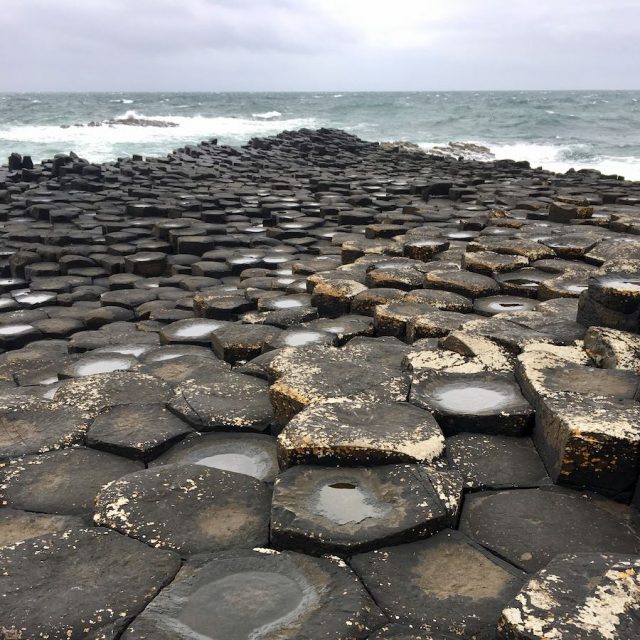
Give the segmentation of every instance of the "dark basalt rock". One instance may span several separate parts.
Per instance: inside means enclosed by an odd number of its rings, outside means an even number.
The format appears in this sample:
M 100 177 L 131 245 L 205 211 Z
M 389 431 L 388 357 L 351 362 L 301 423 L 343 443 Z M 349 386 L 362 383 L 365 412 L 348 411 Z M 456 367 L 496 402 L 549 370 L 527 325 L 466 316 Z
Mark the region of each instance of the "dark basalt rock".
M 194 432 L 188 425 L 161 404 L 131 404 L 114 406 L 106 409 L 98 415 L 87 432 L 87 445 L 91 447 L 126 457 L 146 461 L 153 459 L 183 437 Z
M 277 459 L 275 438 L 263 434 L 241 433 L 210 433 L 190 436 L 150 463 L 149 467 L 171 464 L 195 464 L 247 475 L 266 482 L 273 482 L 279 470 Z
M 486 548 L 526 571 L 534 572 L 544 567 L 556 554 L 572 552 L 578 548 L 582 552 L 618 553 L 638 555 L 640 548 L 640 517 L 635 509 L 606 500 L 593 494 L 579 493 L 555 487 L 545 487 L 536 489 L 476 493 L 466 497 L 460 520 L 460 529 Z
M 459 494 L 439 495 L 440 486 L 431 482 L 429 472 L 425 467 L 408 465 L 390 465 L 373 468 L 338 469 L 298 466 L 290 469 L 277 478 L 274 491 L 271 519 L 271 542 L 275 547 L 300 550 L 309 553 L 329 553 L 350 554 L 426 537 L 452 524 L 456 514 Z
M 492 640 L 495 636 L 495 628 L 503 608 L 517 593 L 524 581 L 524 574 L 491 554 L 459 532 L 446 530 L 428 539 L 353 556 L 350 563 L 385 614 L 399 623 L 434 634 L 436 638 L 442 633 L 482 640 Z
M 226 640 L 241 640 L 259 633 L 264 640 L 292 640 L 304 637 L 310 640 L 357 640 L 367 638 L 371 632 L 382 625 L 386 620 L 353 573 L 338 559 L 310 558 L 299 553 L 259 550 L 229 551 L 195 558 L 184 566 L 170 587 L 164 590 L 125 633 L 122 640 L 140 640 L 153 638 L 159 640 L 194 640 L 207 636 L 213 628 Z
M 142 464 L 105 453 L 83 448 L 72 448 L 19 459 L 6 467 L 0 490 L 0 498 L 3 505 L 30 511 L 55 514 L 82 515 L 92 515 L 94 498 L 103 486 L 114 480 L 143 468 Z
M 525 584 L 521 591 L 504 610 L 498 624 L 498 637 L 502 639 L 529 640 L 540 640 L 551 637 L 582 640 L 611 638 L 630 639 L 640 635 L 640 622 L 634 612 L 638 606 L 638 592 L 640 588 L 640 564 L 636 556 L 589 553 L 559 555 Z
M 93 417 L 106 408 L 118 405 L 142 403 L 150 404 L 168 402 L 174 394 L 168 384 L 158 378 L 148 375 L 135 372 L 116 372 L 92 375 L 67 381 L 62 384 L 55 393 L 53 405 L 57 407 L 73 407 Z
M 516 382 L 511 375 L 499 372 L 462 373 L 434 372 L 424 372 L 414 377 L 410 397 L 411 402 L 432 412 L 446 435 L 469 432 L 518 436 L 527 433 L 532 425 L 534 411 L 522 394 Z
M 533 571 L 559 551 L 577 553 L 613 540 L 615 551 L 637 554 L 628 503 L 640 505 L 640 296 L 636 282 L 640 273 L 640 185 L 588 170 L 559 175 L 514 161 L 474 160 L 424 154 L 409 146 L 372 144 L 335 129 L 302 129 L 231 147 L 209 141 L 184 147 L 161 159 L 135 155 L 97 166 L 69 152 L 38 164 L 16 154 L 0 176 L 0 454 L 10 490 L 27 509 L 86 512 L 92 493 L 141 473 L 227 475 L 245 483 L 272 482 L 278 472 L 276 445 L 283 469 L 306 463 L 314 474 L 357 472 L 375 476 L 387 465 L 420 465 L 454 525 L 464 479 L 468 506 L 487 500 L 480 531 L 493 551 Z M 207 628 L 174 622 L 144 633 L 147 638 L 251 635 L 284 638 L 373 638 L 386 619 L 367 626 L 339 613 L 345 589 L 316 572 L 305 604 L 312 618 L 289 616 L 286 587 L 282 614 L 278 578 L 233 582 L 233 598 L 199 596 L 190 610 Z M 390 614 L 390 637 L 494 637 L 497 614 L 507 604 L 495 589 L 484 599 L 485 574 L 495 578 L 496 559 L 465 541 L 460 560 L 444 561 L 437 581 L 447 586 L 409 616 L 399 607 Z M 139 521 L 150 530 L 170 519 L 172 531 L 197 532 L 198 493 L 168 482 L 158 490 L 157 513 Z M 4 508 L 10 539 L 30 536 L 78 523 L 77 517 Z M 52 601 L 62 617 L 74 618 L 78 584 L 93 580 L 90 572 L 61 587 L 54 572 L 41 580 L 27 573 L 45 609 Z M 91 611 L 89 630 L 71 625 L 71 637 L 117 640 L 143 605 L 111 620 Z M 128 571 L 116 561 L 97 579 L 126 591 Z M 500 387 L 493 400 L 511 396 L 521 408 L 502 412 L 500 400 L 481 410 L 489 382 Z M 369 518 L 355 528 L 350 544 L 379 544 L 384 532 L 367 537 Z M 550 481 L 613 498 L 616 502 L 560 491 L 547 486 Z M 457 385 L 453 406 L 437 408 L 438 388 Z M 187 518 L 170 511 L 176 493 L 194 507 Z M 295 531 L 314 554 L 325 548 L 307 536 L 313 525 Z M 239 519 L 231 516 L 206 521 L 214 534 Z M 265 603 L 266 617 L 247 615 L 240 605 Z M 62 627 L 20 635 L 66 637 L 69 627 Z M 469 581 L 464 549 L 473 547 L 477 565 Z M 404 598 L 412 582 L 404 580 L 387 594 Z M 220 613 L 239 612 L 220 633 Z M 623 633 L 633 611 L 616 612 Z M 506 633 L 523 636 L 514 616 Z M 575 503 L 597 502 L 597 515 Z M 249 544 L 238 527 L 233 543 Z M 524 621 L 525 596 L 515 606 Z M 68 602 L 47 596 L 69 592 Z M 388 535 L 414 535 L 401 527 Z M 115 469 L 138 469 L 119 478 Z M 316 609 L 331 599 L 327 615 Z M 442 428 L 449 438 L 444 459 Z
M 303 410 L 292 419 L 278 436 L 278 457 L 284 468 L 296 464 L 344 465 L 357 466 L 410 462 L 429 463 L 441 456 L 444 450 L 444 440 L 441 430 L 430 413 L 407 403 L 396 403 L 359 401 L 345 398 L 338 398 L 315 404 Z
M 19 542 L 33 538 L 39 538 L 52 533 L 85 526 L 86 524 L 81 517 L 74 516 L 52 515 L 41 513 L 36 513 L 9 508 L 3 508 L 0 512 L 0 548 L 9 546 Z
M 18 397 L 11 400 L 0 400 L 0 460 L 41 452 L 82 443 L 91 420 L 89 416 L 82 408 L 70 406 L 54 406 L 50 401 L 34 398 Z
M 222 430 L 233 431 L 248 431 L 259 432 L 266 431 L 275 420 L 268 394 L 269 385 L 264 380 L 234 372 L 226 372 L 216 376 L 215 380 L 209 381 L 193 379 L 188 379 L 177 387 L 175 396 L 169 404 L 170 409 L 200 431 Z
M 288 348 L 282 350 L 270 363 L 269 368 L 276 380 L 270 389 L 270 396 L 276 418 L 281 425 L 286 424 L 294 415 L 307 406 L 330 398 L 345 397 L 365 401 L 380 400 L 405 401 L 408 391 L 408 381 L 406 375 L 397 368 L 383 362 L 372 368 L 369 363 L 358 362 L 358 351 L 347 352 L 329 348 L 300 349 Z
M 448 438 L 446 442 L 447 458 L 451 467 L 459 471 L 464 479 L 465 488 L 472 490 L 519 488 L 526 488 L 550 485 L 551 481 L 531 439 L 527 438 L 515 438 L 506 436 L 463 433 Z
M 271 490 L 266 484 L 248 476 L 193 464 L 171 464 L 130 474 L 104 487 L 96 498 L 96 524 L 112 528 L 124 534 L 158 548 L 175 550 L 184 556 L 236 547 L 249 548 L 266 544 L 268 537 Z
M 48 637 L 80 639 L 92 634 L 94 638 L 111 637 L 112 631 L 122 631 L 131 619 L 137 615 L 174 576 L 180 567 L 180 559 L 176 554 L 166 551 L 154 550 L 141 543 L 104 529 L 88 529 L 76 528 L 38 538 L 33 538 L 11 546 L 0 548 L 0 564 L 4 567 L 0 579 L 0 589 L 3 594 L 2 615 L 3 634 L 7 637 Z

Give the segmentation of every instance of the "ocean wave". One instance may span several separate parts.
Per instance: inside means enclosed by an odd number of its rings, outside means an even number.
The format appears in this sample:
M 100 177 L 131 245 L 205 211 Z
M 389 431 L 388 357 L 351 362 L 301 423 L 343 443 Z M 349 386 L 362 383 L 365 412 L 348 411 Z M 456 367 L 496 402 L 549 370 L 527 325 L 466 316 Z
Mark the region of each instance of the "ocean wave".
M 256 113 L 252 114 L 252 117 L 262 119 L 272 119 L 281 117 L 283 114 L 276 110 L 272 110 L 274 111 L 269 111 L 261 113 Z
M 561 145 L 541 144 L 526 142 L 518 142 L 506 144 L 496 144 L 481 140 L 467 141 L 467 142 L 488 147 L 497 160 L 510 159 L 520 161 L 526 160 L 534 167 L 539 167 L 559 173 L 564 173 L 570 169 L 595 169 L 607 175 L 614 174 L 624 177 L 629 180 L 640 180 L 640 157 L 634 156 L 623 156 L 597 155 L 589 145 Z M 437 144 L 423 142 L 418 145 L 427 151 Z
M 114 119 L 137 119 L 172 123 L 176 125 L 170 127 L 134 126 L 122 124 L 94 127 L 62 127 L 58 125 L 16 125 L 0 127 L 0 144 L 4 147 L 12 147 L 24 154 L 31 154 L 36 159 L 45 159 L 30 149 L 44 146 L 57 148 L 56 152 L 73 150 L 81 156 L 96 162 L 109 161 L 128 153 L 137 153 L 142 147 L 147 155 L 163 155 L 175 148 L 187 144 L 194 144 L 206 139 L 217 138 L 224 144 L 242 144 L 252 137 L 273 135 L 285 129 L 294 129 L 317 126 L 314 118 L 296 118 L 273 121 L 247 118 L 161 115 L 150 116 L 130 109 Z
M 135 103 L 133 99 L 129 99 L 124 98 L 120 99 L 110 99 L 109 102 L 112 103 L 131 104 Z

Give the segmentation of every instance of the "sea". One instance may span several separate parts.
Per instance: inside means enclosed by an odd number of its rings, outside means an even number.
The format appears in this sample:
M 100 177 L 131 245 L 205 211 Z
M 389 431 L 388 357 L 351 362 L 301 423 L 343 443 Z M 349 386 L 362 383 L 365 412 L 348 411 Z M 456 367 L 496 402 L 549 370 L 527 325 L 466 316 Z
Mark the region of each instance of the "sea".
M 534 166 L 562 173 L 571 168 L 590 168 L 640 181 L 640 91 L 498 91 L 480 92 L 170 93 L 24 93 L 0 94 L 0 162 L 4 163 L 11 152 L 30 155 L 35 162 L 72 151 L 93 162 L 111 161 L 134 154 L 159 157 L 185 145 L 216 137 L 220 144 L 241 145 L 253 137 L 271 136 L 283 130 L 326 127 L 340 128 L 369 141 L 410 141 L 427 150 L 454 142 L 474 143 L 489 148 L 488 158 L 527 160 Z M 144 120 L 173 126 L 145 126 L 125 124 L 121 122 Z

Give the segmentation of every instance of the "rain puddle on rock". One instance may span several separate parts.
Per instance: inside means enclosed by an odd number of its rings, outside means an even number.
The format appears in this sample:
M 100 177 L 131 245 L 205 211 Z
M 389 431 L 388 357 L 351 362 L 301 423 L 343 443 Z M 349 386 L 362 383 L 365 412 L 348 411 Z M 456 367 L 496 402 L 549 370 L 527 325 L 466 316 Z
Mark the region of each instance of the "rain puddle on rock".
M 79 361 L 73 368 L 76 376 L 87 376 L 104 373 L 108 373 L 120 370 L 128 370 L 132 365 L 131 359 L 113 357 L 113 358 L 92 359 L 86 362 Z
M 189 596 L 177 619 L 202 638 L 214 640 L 247 640 L 260 637 L 269 632 L 274 632 L 298 618 L 304 610 L 307 599 L 299 584 L 293 579 L 283 574 L 272 572 L 245 571 L 230 575 L 202 586 Z
M 368 518 L 381 518 L 389 509 L 388 505 L 376 503 L 374 496 L 354 483 L 348 482 L 336 482 L 322 487 L 317 493 L 315 508 L 319 514 L 339 524 L 359 523 Z
M 173 336 L 180 338 L 197 338 L 206 336 L 223 325 L 216 322 L 209 322 L 203 323 L 197 322 L 199 323 L 194 323 L 175 329 Z
M 323 341 L 326 337 L 325 333 L 310 331 L 297 331 L 289 333 L 284 339 L 284 342 L 289 346 L 302 346 Z
M 296 308 L 300 307 L 305 306 L 305 303 L 300 300 L 294 299 L 288 299 L 286 297 L 273 301 L 270 306 L 276 309 L 281 309 Z
M 250 476 L 261 479 L 267 474 L 271 465 L 269 459 L 262 459 L 258 456 L 254 456 L 237 453 L 221 453 L 209 456 L 194 461 L 196 464 L 233 472 Z
M 451 413 L 468 414 L 501 409 L 510 406 L 517 398 L 516 392 L 507 385 L 501 386 L 494 384 L 483 386 L 478 385 L 452 384 L 433 391 L 433 399 L 439 409 Z

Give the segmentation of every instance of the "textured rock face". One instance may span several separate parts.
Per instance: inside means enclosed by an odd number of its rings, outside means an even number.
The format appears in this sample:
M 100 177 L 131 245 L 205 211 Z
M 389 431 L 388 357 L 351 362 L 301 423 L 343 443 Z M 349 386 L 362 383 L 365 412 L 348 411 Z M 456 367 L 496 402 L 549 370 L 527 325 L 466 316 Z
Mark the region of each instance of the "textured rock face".
M 248 547 L 264 545 L 268 540 L 269 510 L 271 491 L 264 483 L 248 476 L 203 466 L 186 464 L 182 465 L 169 465 L 133 473 L 105 487 L 96 498 L 95 524 L 109 527 L 159 548 L 175 550 L 184 556 L 234 547 Z
M 177 150 L 165 158 L 132 157 L 97 166 L 69 153 L 37 165 L 15 153 L 0 179 L 0 639 L 291 640 L 515 640 L 634 640 L 639 634 L 636 574 L 640 545 L 640 293 L 640 185 L 586 170 L 558 175 L 515 162 L 462 160 L 362 141 L 344 132 L 323 129 L 286 132 L 236 148 L 210 141 Z
M 640 605 L 640 562 L 637 556 L 580 553 L 557 556 L 548 566 L 529 580 L 518 595 L 504 610 L 498 625 L 498 637 L 512 639 L 541 639 L 551 637 L 561 639 L 576 639 L 635 638 L 640 632 L 640 622 L 636 614 Z
M 5 637 L 31 637 L 84 638 L 90 633 L 98 634 L 112 626 L 121 629 L 151 601 L 158 591 L 173 578 L 180 566 L 179 557 L 171 552 L 153 550 L 138 542 L 103 529 L 80 529 L 71 529 L 42 538 L 35 538 L 7 547 L 0 548 L 0 558 L 3 568 L 0 583 L 3 595 L 2 612 L 2 630 Z
M 444 531 L 430 539 L 401 546 L 384 548 L 370 553 L 354 556 L 352 566 L 362 578 L 367 588 L 390 619 L 437 634 L 450 633 L 459 637 L 488 638 L 495 637 L 495 629 L 504 601 L 517 592 L 524 581 L 524 575 L 473 543 L 466 536 L 454 531 Z
M 291 639 L 304 637 L 310 639 L 358 640 L 366 637 L 386 620 L 355 576 L 344 564 L 335 560 L 317 559 L 289 552 L 280 553 L 264 550 L 223 553 L 199 557 L 184 566 L 173 584 L 156 599 L 124 634 L 124 640 L 152 639 L 194 639 L 214 633 L 229 640 L 256 637 L 267 639 Z
M 442 490 L 439 476 L 432 482 L 426 469 L 416 465 L 390 465 L 367 469 L 334 469 L 297 466 L 280 475 L 275 486 L 271 518 L 271 541 L 277 548 L 289 548 L 315 553 L 332 552 L 344 555 L 428 536 L 452 524 L 457 513 L 460 493 L 453 490 L 441 497 L 438 490 Z

